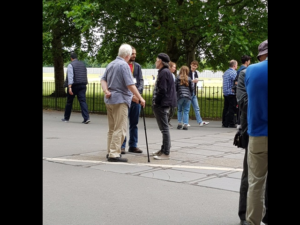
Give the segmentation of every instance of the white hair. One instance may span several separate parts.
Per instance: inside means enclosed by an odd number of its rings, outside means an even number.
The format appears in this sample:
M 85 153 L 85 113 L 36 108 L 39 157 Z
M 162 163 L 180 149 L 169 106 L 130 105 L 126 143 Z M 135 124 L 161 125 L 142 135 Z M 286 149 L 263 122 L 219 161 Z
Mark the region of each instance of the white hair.
M 119 49 L 118 56 L 119 56 L 123 58 L 124 58 L 129 55 L 130 57 L 132 53 L 132 49 L 131 45 L 127 44 L 122 44 Z

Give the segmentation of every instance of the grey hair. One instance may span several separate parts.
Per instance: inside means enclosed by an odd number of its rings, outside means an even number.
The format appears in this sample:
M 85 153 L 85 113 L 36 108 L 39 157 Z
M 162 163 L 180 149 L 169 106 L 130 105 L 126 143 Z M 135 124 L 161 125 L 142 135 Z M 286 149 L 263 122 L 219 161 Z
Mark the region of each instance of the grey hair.
M 127 44 L 122 44 L 119 49 L 118 56 L 119 56 L 123 58 L 124 58 L 129 55 L 130 57 L 132 53 L 132 49 L 131 45 Z
M 237 61 L 235 60 L 230 60 L 229 65 L 229 67 L 235 67 L 233 66 L 237 65 Z

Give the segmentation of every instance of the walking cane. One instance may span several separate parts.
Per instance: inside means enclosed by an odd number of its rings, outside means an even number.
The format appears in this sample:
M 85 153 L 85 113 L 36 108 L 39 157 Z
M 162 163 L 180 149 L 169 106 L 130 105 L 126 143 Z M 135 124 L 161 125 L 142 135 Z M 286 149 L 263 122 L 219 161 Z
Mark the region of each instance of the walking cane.
M 150 161 L 149 153 L 148 146 L 147 137 L 146 128 L 145 117 L 143 107 L 142 105 L 141 108 L 144 124 L 145 136 L 147 149 L 148 161 L 149 163 Z

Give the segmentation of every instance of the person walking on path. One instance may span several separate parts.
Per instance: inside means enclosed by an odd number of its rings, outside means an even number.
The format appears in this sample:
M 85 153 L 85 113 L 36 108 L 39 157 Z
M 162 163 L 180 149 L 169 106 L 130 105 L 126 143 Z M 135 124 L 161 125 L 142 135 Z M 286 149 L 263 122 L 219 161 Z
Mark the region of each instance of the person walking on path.
M 239 198 L 238 215 L 240 219 L 240 225 L 246 225 L 246 214 L 247 202 L 248 180 L 248 165 L 247 161 L 248 149 L 248 144 L 249 136 L 247 132 L 248 129 L 247 116 L 248 97 L 246 92 L 244 80 L 246 71 L 246 67 L 240 71 L 238 79 L 236 94 L 237 100 L 239 106 L 240 114 L 240 126 L 239 128 L 242 134 L 240 140 L 242 144 L 241 148 L 245 149 L 243 164 L 243 169 L 241 179 L 239 194 Z M 268 192 L 266 187 L 265 196 L 265 208 L 268 209 L 268 203 L 267 198 Z M 262 221 L 267 224 L 268 222 L 268 212 L 266 209 L 266 213 Z
M 145 107 L 145 100 L 143 99 L 135 85 L 135 83 L 129 67 L 128 62 L 131 56 L 132 52 L 132 47 L 127 44 L 122 44 L 119 48 L 118 56 L 112 62 L 108 64 L 104 73 L 101 79 L 101 86 L 104 93 L 105 94 L 104 99 L 107 110 L 107 114 L 108 122 L 109 129 L 107 135 L 107 160 L 110 162 L 127 162 L 127 159 L 121 157 L 121 145 L 125 138 L 127 129 L 128 117 L 128 109 L 133 101 L 142 105 L 142 107 Z M 134 94 L 136 98 L 132 98 Z
M 229 69 L 226 70 L 223 75 L 223 88 L 224 104 L 222 118 L 222 127 L 227 128 L 234 128 L 236 127 L 234 119 L 234 115 L 236 111 L 236 108 L 237 102 L 235 94 L 232 89 L 233 82 L 237 75 L 236 69 L 237 69 L 238 64 L 236 60 L 231 60 L 229 63 Z
M 247 157 L 248 167 L 248 185 L 246 219 L 249 225 L 260 225 L 265 212 L 269 209 L 264 210 L 264 201 L 265 189 L 267 189 L 268 165 L 268 40 L 264 40 L 258 47 L 258 55 L 257 57 L 260 62 L 248 66 L 246 71 L 245 80 L 245 86 L 248 97 L 248 103 L 247 116 L 249 140 Z
M 177 103 L 176 102 L 176 94 L 174 80 L 170 70 L 169 69 L 169 64 L 170 59 L 168 55 L 164 53 L 161 53 L 157 56 L 155 64 L 157 69 L 158 69 L 158 73 L 154 88 L 152 102 L 152 106 L 153 112 L 157 122 L 159 129 L 162 134 L 162 145 L 160 150 L 152 153 L 154 155 L 154 159 L 161 160 L 165 160 L 169 159 L 170 150 L 171 146 L 171 141 L 168 122 L 168 114 L 171 107 L 175 107 Z
M 142 153 L 142 150 L 137 147 L 138 139 L 138 125 L 141 106 L 138 102 L 138 98 L 134 95 L 133 96 L 132 101 L 130 106 L 128 110 L 129 128 L 129 141 L 128 146 L 129 144 L 128 152 L 137 153 Z M 140 94 L 142 94 L 144 86 L 144 82 L 141 67 L 136 61 L 135 63 L 136 55 L 136 50 L 133 46 L 132 49 L 132 53 L 130 59 L 128 63 L 136 86 Z M 127 141 L 126 135 L 123 143 L 121 147 L 121 153 L 125 155 L 126 139 Z
M 203 121 L 201 116 L 200 113 L 200 108 L 198 102 L 197 92 L 198 74 L 196 70 L 197 69 L 199 64 L 198 61 L 194 60 L 193 60 L 190 65 L 190 69 L 189 76 L 194 84 L 194 90 L 191 101 L 191 106 L 192 104 L 193 108 L 198 125 L 201 126 L 209 124 L 209 122 L 205 121 Z
M 174 82 L 177 76 L 176 71 L 176 63 L 170 61 L 169 64 L 169 68 L 173 76 Z M 170 128 L 174 128 L 173 127 L 170 122 L 175 113 L 176 107 L 170 107 L 170 111 L 168 117 L 168 123 Z M 177 99 L 176 100 L 177 102 Z
M 86 92 L 87 88 L 86 85 L 88 84 L 87 71 L 85 64 L 77 59 L 77 54 L 73 52 L 70 54 L 71 62 L 68 66 L 67 69 L 66 79 L 64 83 L 64 87 L 67 87 L 67 101 L 65 107 L 64 118 L 60 119 L 64 122 L 68 122 L 70 118 L 72 110 L 73 101 L 76 95 L 80 104 L 81 112 L 83 119 L 82 123 L 87 124 L 90 122 L 88 108 L 86 101 Z
M 180 68 L 179 75 L 175 80 L 175 84 L 177 95 L 177 114 L 178 124 L 177 129 L 179 129 L 188 130 L 189 114 L 190 107 L 191 101 L 191 97 L 193 94 L 193 83 L 190 77 L 188 76 L 189 72 L 189 68 L 187 66 L 183 66 Z M 181 122 L 181 121 L 183 121 L 183 127 Z

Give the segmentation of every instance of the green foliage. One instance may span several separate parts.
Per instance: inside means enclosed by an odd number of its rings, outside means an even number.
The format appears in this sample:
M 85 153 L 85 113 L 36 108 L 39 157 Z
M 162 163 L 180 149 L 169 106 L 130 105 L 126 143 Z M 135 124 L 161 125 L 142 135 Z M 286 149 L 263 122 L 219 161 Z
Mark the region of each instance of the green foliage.
M 101 46 L 96 56 L 98 62 L 109 62 L 116 57 L 120 44 L 125 43 L 131 44 L 137 49 L 138 57 L 138 61 L 142 64 L 154 62 L 158 53 L 165 52 L 170 56 L 171 60 L 181 65 L 189 65 L 191 61 L 195 59 L 199 61 L 206 59 L 205 65 L 215 70 L 221 70 L 225 71 L 228 67 L 228 63 L 232 58 L 240 61 L 240 57 L 245 54 L 252 56 L 254 61 L 257 54 L 257 45 L 268 37 L 268 16 L 267 1 L 261 0 L 249 0 L 230 2 L 224 0 L 198 1 L 171 0 L 167 1 L 155 0 L 133 0 L 129 1 L 125 0 L 112 0 L 108 1 L 90 0 L 88 1 L 79 1 L 73 4 L 72 11 L 69 11 L 68 17 L 72 17 L 76 26 L 85 28 L 81 31 L 97 27 L 102 39 Z

